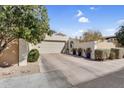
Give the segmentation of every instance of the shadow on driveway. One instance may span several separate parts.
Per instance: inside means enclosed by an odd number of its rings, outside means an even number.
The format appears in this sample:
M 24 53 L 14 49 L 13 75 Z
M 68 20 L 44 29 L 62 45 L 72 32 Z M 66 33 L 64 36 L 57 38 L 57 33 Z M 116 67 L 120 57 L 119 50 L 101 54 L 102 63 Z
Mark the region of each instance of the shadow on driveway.
M 47 62 L 47 61 L 43 56 L 42 58 L 42 66 L 44 69 L 44 70 L 48 71 L 45 76 L 46 76 L 46 78 L 48 81 L 50 87 L 54 87 L 57 88 L 55 87 L 66 88 L 71 88 L 72 86 L 72 84 L 68 81 L 66 76 L 64 75 L 62 71 L 58 70 L 56 70 L 56 68 L 51 64 L 49 63 L 51 62 Z
M 112 73 L 98 78 L 85 82 L 79 84 L 74 86 L 76 89 L 76 87 L 81 88 L 124 88 L 124 68 L 120 70 Z

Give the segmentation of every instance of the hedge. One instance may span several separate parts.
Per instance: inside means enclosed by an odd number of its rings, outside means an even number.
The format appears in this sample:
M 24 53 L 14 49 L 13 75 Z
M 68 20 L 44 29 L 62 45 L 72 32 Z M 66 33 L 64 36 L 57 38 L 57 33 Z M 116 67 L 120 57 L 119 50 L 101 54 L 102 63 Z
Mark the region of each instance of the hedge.
M 124 58 L 124 48 L 112 48 L 110 49 L 96 49 L 95 52 L 95 60 L 100 60 L 113 59 L 119 59 Z
M 36 62 L 38 59 L 40 55 L 38 50 L 36 49 L 32 49 L 28 54 L 28 60 L 27 58 L 28 62 Z
M 110 57 L 111 60 L 116 59 L 116 53 L 112 51 L 111 51 L 109 59 Z
M 96 49 L 95 52 L 95 60 L 104 60 L 109 59 L 110 55 L 110 49 Z
M 115 53 L 115 57 L 116 59 L 120 59 L 124 57 L 124 48 L 113 48 L 112 47 L 111 52 L 114 52 Z

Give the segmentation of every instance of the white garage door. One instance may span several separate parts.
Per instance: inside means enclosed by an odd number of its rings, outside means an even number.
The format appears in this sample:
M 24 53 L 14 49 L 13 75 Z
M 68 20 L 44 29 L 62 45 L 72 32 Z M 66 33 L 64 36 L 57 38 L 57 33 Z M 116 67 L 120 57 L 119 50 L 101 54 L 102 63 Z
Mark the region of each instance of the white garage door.
M 53 42 L 43 41 L 40 45 L 40 52 L 41 54 L 48 53 L 61 53 L 62 49 L 63 50 L 65 43 L 66 42 Z

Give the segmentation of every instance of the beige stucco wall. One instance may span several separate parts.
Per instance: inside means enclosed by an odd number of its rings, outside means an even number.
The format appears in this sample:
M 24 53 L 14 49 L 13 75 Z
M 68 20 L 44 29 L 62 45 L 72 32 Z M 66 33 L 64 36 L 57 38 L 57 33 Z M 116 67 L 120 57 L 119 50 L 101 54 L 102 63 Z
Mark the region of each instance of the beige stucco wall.
M 92 59 L 96 58 L 94 56 L 94 51 L 96 48 L 95 44 L 96 46 L 96 41 L 86 42 L 81 42 L 77 39 L 70 38 L 69 41 L 69 45 L 68 43 L 69 49 L 69 53 L 72 54 L 72 50 L 71 52 L 72 49 L 70 47 L 70 42 L 73 41 L 74 45 L 73 43 L 73 48 L 81 48 L 87 50 L 85 49 L 90 48 L 92 50 L 91 57 Z M 83 52 L 82 56 L 86 57 L 85 53 Z
M 81 43 L 80 42 L 79 47 L 84 49 L 89 48 L 91 48 L 92 51 L 91 56 L 92 59 L 95 59 L 95 54 L 94 56 L 95 49 L 108 49 L 115 48 L 115 46 L 112 42 L 102 41 L 90 41 L 92 42 L 87 42 Z M 85 54 L 84 55 L 85 57 Z
M 73 38 L 69 38 L 67 45 L 68 49 L 69 49 L 69 53 L 72 54 L 72 49 L 74 48 L 78 48 L 80 43 L 79 42 L 78 40 Z M 71 49 L 70 44 L 70 43 L 73 42 L 73 45 Z
M 24 41 L 26 40 L 20 39 L 19 40 L 19 66 L 23 66 L 27 65 L 27 58 L 29 50 L 29 46 L 28 42 Z
M 14 40 L 8 44 L 6 48 L 0 55 L 0 64 L 1 66 L 6 63 L 11 64 L 18 64 L 19 58 L 19 54 L 18 56 L 19 52 L 18 40 Z
M 91 59 L 95 59 L 95 54 L 94 56 L 95 49 L 106 49 L 115 48 L 115 46 L 112 42 L 102 41 L 98 41 L 84 42 L 80 42 L 79 40 L 71 38 L 70 40 L 69 38 L 69 42 L 74 41 L 72 42 L 74 42 L 73 48 L 80 48 L 85 49 L 90 48 L 92 50 L 91 55 Z M 70 51 L 68 52 L 72 53 L 71 50 L 70 45 L 68 45 L 69 47 L 69 48 Z M 82 55 L 85 57 L 86 56 L 84 52 L 83 53 Z M 71 43 L 69 43 L 69 44 L 70 44 Z
M 114 43 L 105 41 L 101 42 L 98 42 L 96 43 L 97 49 L 108 49 L 115 48 L 115 47 Z
M 94 59 L 95 58 L 94 53 L 95 48 L 96 50 L 96 41 L 92 41 L 90 42 L 83 42 L 79 44 L 79 48 L 81 48 L 87 50 L 85 49 L 90 48 L 92 52 L 91 53 L 91 59 Z M 85 53 L 84 52 L 83 56 L 86 57 Z

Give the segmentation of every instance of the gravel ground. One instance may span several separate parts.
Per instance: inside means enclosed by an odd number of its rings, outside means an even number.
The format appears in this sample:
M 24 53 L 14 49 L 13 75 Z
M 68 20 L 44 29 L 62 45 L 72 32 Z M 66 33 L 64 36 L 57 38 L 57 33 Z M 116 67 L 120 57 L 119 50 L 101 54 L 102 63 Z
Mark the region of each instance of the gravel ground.
M 21 66 L 15 65 L 10 67 L 4 68 L 0 68 L 0 79 L 7 77 L 20 76 L 30 74 L 39 73 L 40 71 L 39 62 L 34 62 L 36 63 L 28 63 L 27 66 Z

